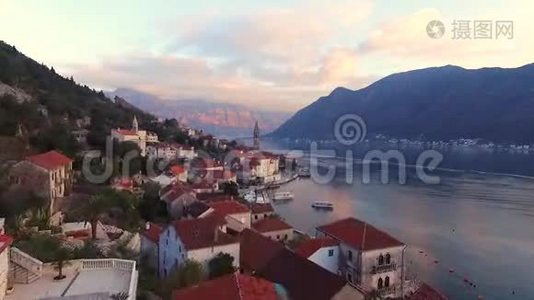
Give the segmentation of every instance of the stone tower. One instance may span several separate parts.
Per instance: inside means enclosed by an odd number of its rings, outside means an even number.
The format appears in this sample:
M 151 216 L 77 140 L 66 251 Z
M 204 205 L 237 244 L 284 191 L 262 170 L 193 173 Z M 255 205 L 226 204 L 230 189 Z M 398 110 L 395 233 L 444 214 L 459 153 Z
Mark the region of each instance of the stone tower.
M 136 116 L 134 116 L 134 118 L 132 122 L 132 129 L 134 132 L 138 132 L 139 128 L 138 126 L 138 122 Z
M 253 132 L 253 146 L 255 149 L 259 149 L 260 147 L 260 132 L 258 124 L 258 123 L 256 120 Z

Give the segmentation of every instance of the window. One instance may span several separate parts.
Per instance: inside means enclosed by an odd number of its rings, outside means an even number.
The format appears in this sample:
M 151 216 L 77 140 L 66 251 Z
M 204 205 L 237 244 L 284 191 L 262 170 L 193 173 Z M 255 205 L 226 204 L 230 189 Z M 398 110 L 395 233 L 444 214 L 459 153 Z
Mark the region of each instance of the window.
M 390 280 L 389 276 L 386 276 L 385 278 L 384 285 L 385 287 L 389 287 L 390 281 Z
M 381 253 L 378 259 L 378 265 L 383 265 L 384 263 L 384 257 Z
M 348 260 L 351 261 L 353 260 L 353 255 L 351 250 L 348 250 Z
M 335 250 L 331 249 L 329 250 L 328 251 L 328 256 L 330 257 L 334 255 L 334 251 Z
M 347 273 L 347 281 L 351 283 L 352 283 L 352 275 L 349 273 Z
M 276 240 L 279 240 L 280 238 L 280 236 L 278 235 L 276 235 Z
M 258 215 L 256 215 L 254 217 L 256 221 L 258 219 Z
M 267 218 L 269 216 L 266 214 L 264 214 L 264 218 Z
M 284 236 L 284 240 L 287 240 L 288 239 L 288 235 L 286 233 Z
M 179 251 L 181 254 L 182 250 L 181 246 L 179 246 L 179 247 Z
M 391 265 L 391 256 L 388 252 L 385 257 L 385 263 L 389 265 L 390 263 Z
M 383 287 L 383 280 L 384 279 L 380 278 L 378 280 L 377 288 L 380 289 Z

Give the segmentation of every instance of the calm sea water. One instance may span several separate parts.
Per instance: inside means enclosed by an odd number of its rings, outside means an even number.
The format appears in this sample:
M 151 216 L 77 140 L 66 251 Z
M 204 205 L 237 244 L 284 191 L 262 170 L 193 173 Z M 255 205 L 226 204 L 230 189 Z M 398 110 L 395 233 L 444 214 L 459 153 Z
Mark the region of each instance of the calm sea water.
M 433 173 L 440 176 L 441 182 L 437 185 L 426 185 L 417 180 L 414 173 L 409 170 L 407 184 L 399 184 L 394 180 L 388 184 L 381 184 L 376 176 L 369 185 L 361 182 L 361 168 L 356 163 L 354 183 L 347 184 L 342 173 L 328 184 L 319 184 L 310 179 L 301 179 L 284 186 L 281 190 L 293 191 L 295 198 L 292 202 L 275 205 L 276 212 L 298 229 L 313 234 L 316 226 L 346 217 L 355 217 L 368 222 L 388 232 L 408 245 L 408 267 L 412 275 L 433 285 L 452 299 L 476 299 L 479 295 L 486 299 L 534 299 L 534 178 L 486 174 L 469 171 L 440 171 Z M 459 169 L 465 161 L 465 170 L 476 170 L 495 173 L 515 173 L 530 176 L 534 162 L 532 155 L 520 155 L 477 153 L 450 153 L 445 158 L 444 167 Z M 332 212 L 313 210 L 311 202 L 320 200 L 328 200 L 334 202 L 335 208 Z M 342 160 L 325 158 L 320 163 L 343 166 Z M 474 284 L 465 283 L 464 278 Z

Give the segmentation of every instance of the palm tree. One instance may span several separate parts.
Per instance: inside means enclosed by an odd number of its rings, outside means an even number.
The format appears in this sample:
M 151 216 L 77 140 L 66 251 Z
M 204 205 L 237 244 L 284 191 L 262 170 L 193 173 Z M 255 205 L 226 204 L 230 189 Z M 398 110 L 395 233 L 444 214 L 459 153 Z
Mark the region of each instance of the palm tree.
M 61 280 L 65 278 L 66 277 L 63 273 L 63 267 L 64 267 L 70 264 L 69 260 L 71 256 L 70 250 L 59 244 L 58 249 L 57 248 L 54 252 L 54 257 L 55 261 L 52 263 L 57 271 L 58 269 L 58 275 L 53 279 L 56 280 Z
M 80 209 L 80 215 L 83 216 L 86 221 L 90 223 L 91 229 L 91 236 L 94 241 L 96 238 L 96 234 L 98 223 L 101 217 L 110 207 L 110 203 L 101 195 L 93 195 L 88 201 L 84 203 Z

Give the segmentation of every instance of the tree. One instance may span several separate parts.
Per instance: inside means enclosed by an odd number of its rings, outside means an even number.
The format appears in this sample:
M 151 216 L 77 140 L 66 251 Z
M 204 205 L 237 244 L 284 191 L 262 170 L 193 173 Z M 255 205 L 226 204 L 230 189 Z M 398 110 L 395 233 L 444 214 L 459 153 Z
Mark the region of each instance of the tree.
M 188 287 L 200 283 L 204 279 L 205 275 L 204 269 L 200 263 L 196 261 L 192 260 L 188 260 L 182 264 L 178 271 L 180 280 L 180 287 Z
M 51 264 L 53 264 L 55 269 L 58 271 L 58 275 L 54 277 L 54 280 L 61 280 L 65 278 L 66 277 L 63 273 L 63 268 L 71 263 L 69 261 L 71 258 L 71 253 L 68 249 L 61 245 L 59 245 L 59 247 L 54 251 L 55 255 L 54 254 L 55 261 Z
M 229 182 L 225 182 L 221 184 L 221 186 L 224 192 L 224 194 L 237 197 L 239 196 L 239 187 L 237 183 L 231 181 Z
M 233 273 L 235 270 L 233 265 L 234 257 L 229 254 L 220 252 L 219 254 L 209 261 L 209 277 L 214 278 L 219 277 L 223 275 Z
M 85 221 L 89 222 L 91 226 L 91 237 L 94 241 L 96 238 L 96 234 L 98 223 L 102 215 L 111 207 L 111 203 L 101 194 L 98 194 L 93 196 L 87 201 L 83 204 L 77 213 L 78 214 L 84 217 Z

